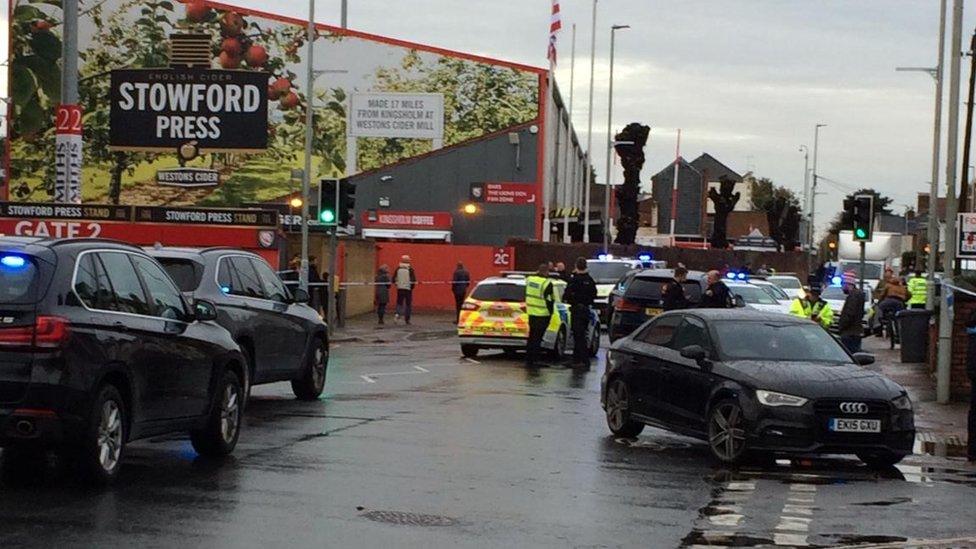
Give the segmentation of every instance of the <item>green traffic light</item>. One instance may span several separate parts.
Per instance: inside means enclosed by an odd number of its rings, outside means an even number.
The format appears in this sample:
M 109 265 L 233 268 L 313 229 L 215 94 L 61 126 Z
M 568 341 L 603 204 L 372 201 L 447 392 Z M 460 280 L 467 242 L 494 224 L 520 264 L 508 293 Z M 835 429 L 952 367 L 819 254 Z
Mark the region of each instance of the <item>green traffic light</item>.
M 855 232 L 856 237 L 860 239 L 863 239 L 867 237 L 867 231 L 863 228 L 857 228 Z
M 321 222 L 326 223 L 331 223 L 335 222 L 335 213 L 331 210 L 323 210 L 320 214 L 319 218 Z

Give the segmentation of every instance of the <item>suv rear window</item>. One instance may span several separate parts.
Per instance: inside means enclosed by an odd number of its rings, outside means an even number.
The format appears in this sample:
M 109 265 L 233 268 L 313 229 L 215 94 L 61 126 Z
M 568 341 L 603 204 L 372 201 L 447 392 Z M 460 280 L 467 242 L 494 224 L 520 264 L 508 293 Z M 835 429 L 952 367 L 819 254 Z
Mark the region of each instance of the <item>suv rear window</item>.
M 621 262 L 589 261 L 587 268 L 589 273 L 596 283 L 601 284 L 611 284 L 615 283 L 625 275 L 636 268 L 631 263 Z
M 484 301 L 512 302 L 517 303 L 525 301 L 525 286 L 517 284 L 495 283 L 479 284 L 472 293 L 470 297 L 477 300 Z
M 29 257 L 11 254 L 0 254 L 0 304 L 24 304 L 36 302 L 36 290 L 38 275 L 37 265 Z
M 662 298 L 662 293 L 664 285 L 670 282 L 672 279 L 660 278 L 649 278 L 635 277 L 627 287 L 626 296 L 632 298 L 639 299 L 658 300 Z M 698 282 L 692 281 L 687 281 L 683 283 L 684 291 L 688 299 L 692 302 L 696 302 L 700 301 L 702 291 L 701 286 Z
M 164 268 L 182 292 L 193 292 L 198 288 L 202 279 L 203 271 L 203 266 L 196 262 L 188 259 L 174 258 L 157 258 L 159 262 Z

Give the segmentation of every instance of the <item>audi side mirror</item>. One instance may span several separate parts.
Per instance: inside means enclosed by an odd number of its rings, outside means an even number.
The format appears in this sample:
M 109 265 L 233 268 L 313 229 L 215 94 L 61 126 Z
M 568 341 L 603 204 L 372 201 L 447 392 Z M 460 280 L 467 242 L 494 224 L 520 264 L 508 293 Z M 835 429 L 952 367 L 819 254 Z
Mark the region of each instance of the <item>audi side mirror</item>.
M 875 356 L 872 354 L 863 352 L 859 352 L 852 355 L 854 362 L 858 365 L 862 366 L 866 366 L 874 364 L 876 360 Z
M 707 358 L 707 352 L 699 345 L 691 345 L 681 349 L 679 354 L 683 357 L 700 363 Z
M 300 288 L 295 288 L 297 289 L 292 290 L 292 298 L 294 303 L 306 304 L 310 302 L 310 297 L 309 292 Z
M 194 313 L 194 320 L 202 322 L 205 321 L 213 321 L 217 320 L 217 310 L 214 304 L 205 300 L 196 300 L 193 307 Z

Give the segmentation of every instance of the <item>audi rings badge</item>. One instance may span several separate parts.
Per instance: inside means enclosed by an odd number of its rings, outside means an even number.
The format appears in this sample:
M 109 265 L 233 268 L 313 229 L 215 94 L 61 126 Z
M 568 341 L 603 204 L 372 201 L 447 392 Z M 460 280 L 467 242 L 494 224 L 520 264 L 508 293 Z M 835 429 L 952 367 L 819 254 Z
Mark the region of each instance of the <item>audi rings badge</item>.
M 842 402 L 839 406 L 840 411 L 844 413 L 855 414 L 867 414 L 869 410 L 868 404 L 861 402 Z

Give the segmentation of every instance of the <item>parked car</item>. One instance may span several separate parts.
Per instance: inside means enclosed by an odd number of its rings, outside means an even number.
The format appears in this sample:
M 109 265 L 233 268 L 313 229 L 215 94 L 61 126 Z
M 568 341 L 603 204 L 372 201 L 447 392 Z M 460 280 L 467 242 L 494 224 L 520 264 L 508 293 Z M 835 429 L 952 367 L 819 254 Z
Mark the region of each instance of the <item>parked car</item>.
M 674 271 L 670 269 L 662 269 L 631 272 L 615 286 L 610 295 L 610 322 L 608 331 L 611 342 L 629 334 L 647 321 L 663 312 L 662 294 L 664 286 L 674 280 Z M 695 304 L 700 301 L 704 287 L 704 273 L 691 271 L 684 285 L 686 295 L 691 303 Z
M 265 260 L 256 254 L 228 248 L 193 249 L 156 247 L 147 250 L 174 278 L 182 291 L 195 298 L 204 298 L 216 304 L 218 323 L 229 331 L 234 340 L 239 343 L 248 365 L 247 395 L 252 386 L 290 380 L 295 395 L 302 400 L 316 400 L 324 390 L 329 353 L 328 328 L 317 312 L 307 305 L 310 296 L 301 289 L 289 290 Z
M 462 352 L 465 357 L 475 357 L 481 349 L 500 349 L 509 353 L 526 348 L 528 339 L 528 318 L 525 301 L 526 282 L 524 274 L 511 273 L 500 277 L 492 277 L 479 282 L 464 303 L 458 321 L 458 334 Z M 555 306 L 547 331 L 543 338 L 542 347 L 558 360 L 573 352 L 572 319 L 568 305 L 561 300 L 567 284 L 563 280 L 553 279 Z M 597 312 L 591 310 L 588 332 L 589 354 L 596 357 L 600 345 L 601 327 Z
M 637 259 L 619 258 L 607 255 L 602 255 L 597 259 L 591 259 L 587 261 L 588 272 L 597 284 L 597 297 L 593 305 L 600 314 L 600 321 L 607 324 L 610 318 L 609 295 L 618 282 L 629 273 L 644 269 L 643 262 Z
M 783 302 L 778 300 L 765 289 L 751 282 L 739 282 L 725 281 L 733 295 L 741 298 L 745 305 L 747 307 L 766 312 L 789 314 L 791 301 Z
M 793 300 L 784 290 L 777 285 L 771 282 L 762 279 L 752 278 L 749 282 L 765 291 L 772 297 L 780 303 L 789 306 Z
M 171 432 L 190 431 L 192 445 L 200 455 L 226 455 L 233 451 L 239 437 L 246 370 L 243 354 L 228 332 L 213 321 L 218 316 L 214 304 L 199 299 L 191 307 L 164 269 L 141 249 L 117 242 L 93 239 L 50 240 L 0 237 L 0 445 L 9 451 L 53 447 L 64 452 L 90 480 L 103 484 L 116 478 L 128 442 Z
M 767 281 L 777 285 L 786 292 L 791 299 L 795 299 L 804 296 L 803 284 L 798 277 L 791 275 L 771 275 L 766 278 Z
M 601 394 L 609 428 L 616 436 L 635 437 L 649 424 L 705 440 L 714 458 L 724 463 L 737 463 L 751 452 L 770 454 L 786 453 L 854 454 L 873 467 L 889 467 L 912 453 L 915 436 L 913 407 L 905 389 L 878 373 L 862 368 L 874 362 L 872 354 L 849 354 L 836 339 L 814 323 L 788 316 L 744 308 L 677 311 L 663 314 L 630 335 L 615 342 L 610 349 Z

